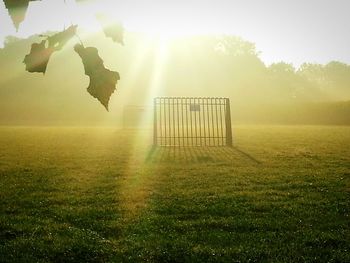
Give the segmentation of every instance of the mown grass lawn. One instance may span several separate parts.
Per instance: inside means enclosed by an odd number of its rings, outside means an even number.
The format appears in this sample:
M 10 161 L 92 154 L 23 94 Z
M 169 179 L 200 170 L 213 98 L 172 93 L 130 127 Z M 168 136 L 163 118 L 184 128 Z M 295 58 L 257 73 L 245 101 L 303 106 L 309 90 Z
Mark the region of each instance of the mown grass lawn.
M 0 262 L 243 262 L 350 262 L 350 127 L 286 126 L 239 126 L 234 129 L 235 148 L 162 148 L 152 149 L 150 134 L 146 131 L 125 131 L 108 128 L 52 128 L 0 127 Z

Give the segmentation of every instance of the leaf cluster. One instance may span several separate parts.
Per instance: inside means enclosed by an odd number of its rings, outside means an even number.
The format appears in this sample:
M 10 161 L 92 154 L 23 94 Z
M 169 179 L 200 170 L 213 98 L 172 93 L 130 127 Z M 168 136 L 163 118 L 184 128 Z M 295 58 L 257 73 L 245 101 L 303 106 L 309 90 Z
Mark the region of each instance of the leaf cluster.
M 119 73 L 108 69 L 104 67 L 103 61 L 98 54 L 98 50 L 93 47 L 84 47 L 82 43 L 76 45 L 74 49 L 81 58 L 85 69 L 85 74 L 90 77 L 90 83 L 87 89 L 90 95 L 99 100 L 104 107 L 108 110 L 108 106 L 110 97 L 115 90 L 117 82 L 120 78 Z M 51 57 L 54 52 L 61 51 L 66 44 L 75 36 L 77 36 L 78 25 L 72 25 L 66 29 L 51 36 L 39 35 L 44 38 L 40 43 L 33 43 L 31 46 L 30 52 L 25 56 L 23 62 L 26 66 L 26 70 L 31 73 L 46 73 L 47 67 Z M 8 10 L 17 30 L 20 23 L 24 20 L 26 11 L 30 1 L 37 1 L 35 0 L 4 0 L 5 5 Z M 118 23 L 113 22 L 108 18 L 102 15 L 96 17 L 100 22 L 106 37 L 110 38 L 115 42 L 123 44 L 123 27 Z

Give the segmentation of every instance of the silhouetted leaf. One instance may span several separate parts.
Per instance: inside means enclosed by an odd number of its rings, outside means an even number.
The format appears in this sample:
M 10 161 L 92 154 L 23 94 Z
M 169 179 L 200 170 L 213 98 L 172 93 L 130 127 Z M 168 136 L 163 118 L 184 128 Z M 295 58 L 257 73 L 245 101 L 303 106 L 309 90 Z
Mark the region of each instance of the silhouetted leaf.
M 108 106 L 110 97 L 116 89 L 116 85 L 120 77 L 118 72 L 111 71 L 105 68 L 103 61 L 99 56 L 97 48 L 91 47 L 84 47 L 83 45 L 77 44 L 74 48 L 81 58 L 83 63 L 86 75 L 90 77 L 90 83 L 87 89 L 90 94 L 95 98 L 97 98 L 106 109 L 108 112 Z
M 78 26 L 76 25 L 72 25 L 67 29 L 52 36 L 50 36 L 47 38 L 49 43 L 49 47 L 51 47 L 55 49 L 56 50 L 61 50 L 66 43 L 76 34 L 76 31 Z
M 43 36 L 47 38 L 40 43 L 36 43 L 32 44 L 30 54 L 26 55 L 23 62 L 26 64 L 26 70 L 29 72 L 39 72 L 45 74 L 48 62 L 53 52 L 57 51 L 62 49 L 65 44 L 74 36 L 76 32 L 77 27 L 76 25 L 68 28 L 68 29 L 53 35 L 54 36 Z
M 32 44 L 31 49 L 29 54 L 25 56 L 23 62 L 26 66 L 26 70 L 29 72 L 36 72 L 45 74 L 47 66 L 47 65 L 52 54 L 55 50 L 51 47 L 46 47 L 47 41 L 48 40 L 44 40 L 40 43 L 36 43 Z
M 30 1 L 38 1 L 36 0 L 4 0 L 5 7 L 8 9 L 9 13 L 17 31 L 21 22 L 24 21 L 26 12 Z
M 121 44 L 124 44 L 123 40 L 124 34 L 124 30 L 122 25 L 121 24 L 114 21 L 106 16 L 101 14 L 97 14 L 96 16 L 100 23 L 103 28 L 104 33 L 106 37 L 110 37 L 115 42 L 117 42 Z

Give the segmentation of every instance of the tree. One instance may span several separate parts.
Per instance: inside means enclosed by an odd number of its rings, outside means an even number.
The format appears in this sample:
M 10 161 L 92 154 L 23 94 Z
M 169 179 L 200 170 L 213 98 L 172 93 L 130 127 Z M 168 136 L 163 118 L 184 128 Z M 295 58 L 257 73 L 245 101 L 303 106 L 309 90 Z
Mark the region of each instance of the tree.
M 298 74 L 304 78 L 307 82 L 311 83 L 319 89 L 326 96 L 330 99 L 337 100 L 343 100 L 349 96 L 350 90 L 349 86 L 350 82 L 350 66 L 346 64 L 337 61 L 333 61 L 325 65 L 306 63 L 303 64 L 298 71 Z

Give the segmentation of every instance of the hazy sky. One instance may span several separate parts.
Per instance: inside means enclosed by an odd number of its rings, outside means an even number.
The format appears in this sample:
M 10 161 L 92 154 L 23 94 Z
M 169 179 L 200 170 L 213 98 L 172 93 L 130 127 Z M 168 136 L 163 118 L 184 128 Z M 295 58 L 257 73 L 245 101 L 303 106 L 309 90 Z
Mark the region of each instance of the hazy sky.
M 0 1 L 0 44 L 6 35 L 13 35 L 24 37 L 47 30 L 61 30 L 72 23 L 78 23 L 87 30 L 98 30 L 98 25 L 95 19 L 95 12 L 107 12 L 123 23 L 127 30 L 173 35 L 200 33 L 234 34 L 255 43 L 261 54 L 261 58 L 268 64 L 278 61 L 284 61 L 293 63 L 297 66 L 303 62 L 326 63 L 332 60 L 339 60 L 350 64 L 350 0 L 203 0 L 199 1 L 187 0 L 170 1 L 166 0 L 112 0 L 80 1 L 78 5 L 72 0 L 55 0 L 32 1 L 27 12 L 26 19 L 21 25 L 17 33 L 2 1 Z

